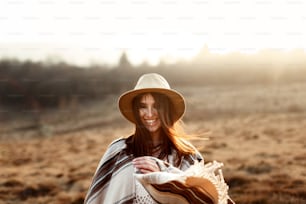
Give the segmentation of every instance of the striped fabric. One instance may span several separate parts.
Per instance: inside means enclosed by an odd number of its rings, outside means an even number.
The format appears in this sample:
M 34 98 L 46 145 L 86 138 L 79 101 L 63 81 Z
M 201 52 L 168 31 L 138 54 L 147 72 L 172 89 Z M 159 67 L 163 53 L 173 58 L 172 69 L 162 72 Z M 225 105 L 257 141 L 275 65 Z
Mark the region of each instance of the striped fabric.
M 158 203 L 177 204 L 177 203 L 184 204 L 226 204 L 233 203 L 228 194 L 228 186 L 225 182 L 220 168 L 224 165 L 223 164 L 215 161 L 204 165 L 204 162 L 197 162 L 186 170 L 179 173 L 163 172 L 154 172 L 146 174 L 136 174 L 136 179 L 140 181 L 144 187 L 149 193 Z
M 93 178 L 92 183 L 88 191 L 85 199 L 84 204 L 123 204 L 130 203 L 132 204 L 135 197 L 135 183 L 134 168 L 132 164 L 133 156 L 127 155 L 126 150 L 126 139 L 120 139 L 113 142 L 109 147 L 102 158 L 100 162 Z M 187 157 L 182 159 L 181 165 L 177 168 L 173 166 L 175 164 L 176 152 L 172 150 L 172 154 L 168 156 L 167 161 L 170 163 L 166 163 L 160 160 L 156 159 L 159 165 L 164 171 L 176 173 L 187 169 L 197 160 L 201 160 L 202 158 L 200 154 L 195 155 L 191 155 Z
M 202 182 L 201 186 L 205 185 L 205 188 L 194 186 L 190 186 L 176 180 L 161 184 L 153 184 L 150 186 L 146 186 L 147 189 L 153 197 L 157 199 L 160 203 L 177 204 L 175 203 L 186 204 L 191 204 L 189 203 L 196 204 L 218 204 L 218 195 L 212 183 L 206 179 L 202 179 L 196 178 L 196 180 Z
M 212 193 L 204 188 L 197 187 L 186 185 L 183 183 L 177 181 L 173 181 L 163 184 L 157 184 L 151 185 L 160 193 L 156 194 L 159 198 L 162 194 L 167 198 L 167 200 L 172 196 L 175 204 L 179 198 L 181 200 L 185 199 L 187 201 L 183 203 L 194 203 L 201 204 L 199 203 L 206 204 L 211 204 L 218 203 L 218 195 L 215 189 L 213 187 L 212 189 L 212 184 L 207 180 L 202 179 L 204 182 L 200 185 L 205 185 L 206 187 L 211 189 Z M 167 203 L 169 203 L 168 200 Z M 215 194 L 213 195 L 210 194 Z

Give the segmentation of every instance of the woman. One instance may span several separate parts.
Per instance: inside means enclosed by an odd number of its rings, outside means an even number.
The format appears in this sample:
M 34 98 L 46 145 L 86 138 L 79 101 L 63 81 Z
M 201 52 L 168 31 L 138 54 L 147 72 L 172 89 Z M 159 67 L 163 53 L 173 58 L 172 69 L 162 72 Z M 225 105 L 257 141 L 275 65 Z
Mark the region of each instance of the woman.
M 91 186 L 88 192 L 84 203 L 90 204 L 103 203 L 109 204 L 116 203 L 156 203 L 144 188 L 140 182 L 135 179 L 135 173 L 145 174 L 153 172 L 167 171 L 168 172 L 178 172 L 186 170 L 197 161 L 201 161 L 203 156 L 189 143 L 185 140 L 186 136 L 180 130 L 179 122 L 185 111 L 185 104 L 183 96 L 175 90 L 171 89 L 167 81 L 160 75 L 152 73 L 140 77 L 134 90 L 129 91 L 120 96 L 119 101 L 119 108 L 124 117 L 135 125 L 135 130 L 134 134 L 128 137 L 114 141 L 109 147 L 102 158 L 95 173 Z

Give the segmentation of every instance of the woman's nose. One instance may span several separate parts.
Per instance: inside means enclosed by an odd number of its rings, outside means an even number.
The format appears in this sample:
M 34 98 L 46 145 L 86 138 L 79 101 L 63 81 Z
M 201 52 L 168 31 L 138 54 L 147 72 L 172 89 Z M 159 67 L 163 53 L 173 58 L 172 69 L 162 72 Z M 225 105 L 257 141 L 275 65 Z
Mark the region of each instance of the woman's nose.
M 155 113 L 155 112 L 154 108 L 148 107 L 147 112 L 146 112 L 148 117 L 152 117 Z

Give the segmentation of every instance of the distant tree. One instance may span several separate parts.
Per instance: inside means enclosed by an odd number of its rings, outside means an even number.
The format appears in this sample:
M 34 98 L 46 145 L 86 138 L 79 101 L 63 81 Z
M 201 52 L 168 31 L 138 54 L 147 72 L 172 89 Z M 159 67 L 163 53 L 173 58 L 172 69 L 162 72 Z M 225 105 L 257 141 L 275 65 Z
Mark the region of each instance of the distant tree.
M 131 63 L 129 61 L 126 53 L 124 52 L 123 52 L 120 58 L 119 63 L 119 67 L 124 68 L 130 68 L 131 67 Z

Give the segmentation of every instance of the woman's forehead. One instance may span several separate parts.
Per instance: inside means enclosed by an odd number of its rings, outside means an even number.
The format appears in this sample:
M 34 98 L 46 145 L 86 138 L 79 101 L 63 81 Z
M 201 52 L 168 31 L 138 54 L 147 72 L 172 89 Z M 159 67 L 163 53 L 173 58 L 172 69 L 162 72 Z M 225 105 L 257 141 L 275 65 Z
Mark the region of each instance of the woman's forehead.
M 150 102 L 148 101 L 152 102 L 155 102 L 155 100 L 151 93 L 146 93 L 142 95 L 140 101 L 143 102 Z

